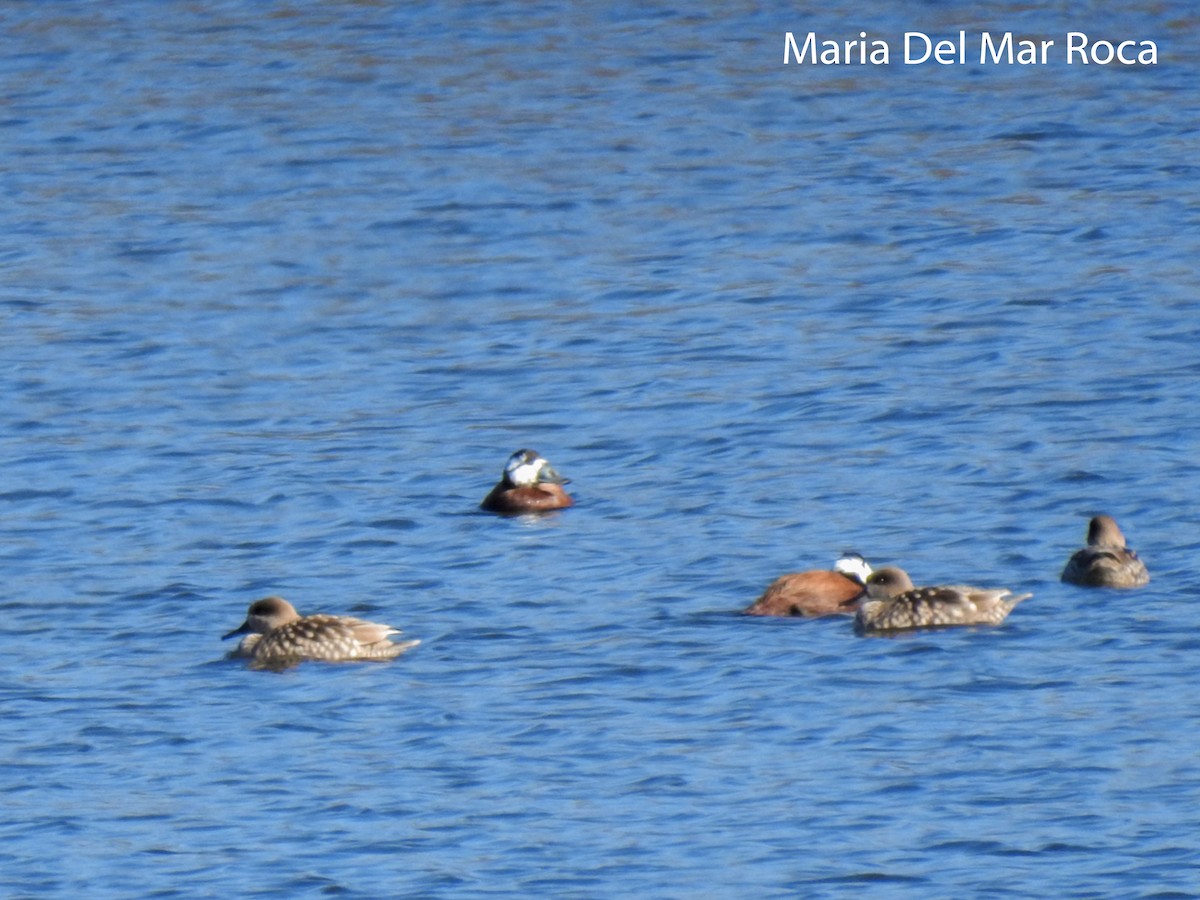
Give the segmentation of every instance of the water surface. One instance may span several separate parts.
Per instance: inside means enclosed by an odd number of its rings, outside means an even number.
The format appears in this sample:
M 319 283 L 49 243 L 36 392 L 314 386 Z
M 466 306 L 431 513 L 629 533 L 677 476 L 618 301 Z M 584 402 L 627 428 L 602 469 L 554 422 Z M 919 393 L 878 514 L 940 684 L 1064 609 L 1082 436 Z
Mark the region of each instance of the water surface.
M 913 896 L 1194 896 L 1200 893 L 1196 573 L 1198 471 L 1196 17 L 1182 6 L 1115 14 L 1100 5 L 924 9 L 918 21 L 871 8 L 825 7 L 817 19 L 743 3 L 711 12 L 652 5 L 560 9 L 520 4 L 65 4 L 12 4 L 0 19 L 5 173 L 1 255 L 0 558 L 3 562 L 0 886 L 11 896 Z M 906 567 L 918 582 L 970 581 L 1034 591 L 1003 627 L 861 640 L 844 621 L 753 620 L 736 616 L 780 572 L 830 565 L 844 548 Z M 782 67 L 784 31 L 838 34 L 1000 30 L 1051 36 L 1075 29 L 1161 42 L 1157 68 Z M 281 593 L 301 608 L 391 621 L 424 643 L 398 662 L 257 672 L 225 660 L 219 639 L 265 593 Z M 476 509 L 513 449 L 536 446 L 571 480 L 578 507 L 534 522 L 487 517 Z M 1061 586 L 1058 574 L 1097 511 L 1115 515 L 1155 578 L 1136 594 Z

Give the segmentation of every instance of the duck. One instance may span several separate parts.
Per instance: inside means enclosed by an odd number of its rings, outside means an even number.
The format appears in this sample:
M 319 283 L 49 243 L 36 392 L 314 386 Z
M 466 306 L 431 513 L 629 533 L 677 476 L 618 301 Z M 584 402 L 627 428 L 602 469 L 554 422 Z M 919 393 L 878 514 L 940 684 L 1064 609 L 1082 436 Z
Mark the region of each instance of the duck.
M 574 501 L 562 486 L 570 481 L 559 475 L 546 459 L 533 449 L 522 449 L 513 453 L 508 460 L 501 479 L 479 505 L 483 510 L 507 515 L 547 512 L 574 506 Z
M 872 570 L 866 560 L 857 552 L 846 552 L 837 561 L 832 570 L 812 570 L 782 575 L 773 581 L 753 604 L 743 611 L 744 615 L 767 616 L 797 616 L 810 618 L 837 614 L 854 615 L 856 603 Z
M 921 628 L 1002 623 L 1018 603 L 1031 597 L 1031 593 L 1015 594 L 1010 589 L 988 589 L 959 585 L 915 587 L 907 573 L 901 567 L 887 566 L 874 571 L 868 578 L 855 615 L 855 629 L 860 633 L 876 633 Z
M 247 658 L 260 667 L 283 667 L 305 660 L 342 661 L 385 660 L 392 659 L 419 644 L 420 640 L 409 640 L 397 643 L 390 640 L 391 636 L 403 633 L 393 627 L 352 617 L 321 614 L 301 616 L 290 602 L 278 596 L 269 596 L 250 604 L 244 624 L 223 636 L 224 640 L 240 635 L 246 635 L 230 656 Z
M 1087 546 L 1075 552 L 1068 561 L 1061 575 L 1061 582 L 1090 587 L 1136 588 L 1146 584 L 1151 580 L 1147 568 L 1136 552 L 1127 547 L 1125 537 L 1116 522 L 1111 516 L 1101 514 L 1090 519 L 1087 540 Z

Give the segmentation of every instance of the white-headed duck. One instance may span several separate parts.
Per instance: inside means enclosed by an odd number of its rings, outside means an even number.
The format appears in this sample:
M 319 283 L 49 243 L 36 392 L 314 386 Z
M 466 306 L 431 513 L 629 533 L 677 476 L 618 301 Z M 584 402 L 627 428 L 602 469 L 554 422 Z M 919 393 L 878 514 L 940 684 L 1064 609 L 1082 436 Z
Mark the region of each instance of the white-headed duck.
M 836 562 L 833 570 L 813 570 L 782 575 L 769 585 L 757 601 L 744 611 L 745 615 L 815 617 L 838 614 L 854 615 L 857 600 L 872 569 L 860 554 L 848 551 Z
M 558 474 L 547 460 L 531 449 L 522 449 L 513 453 L 506 464 L 502 478 L 481 503 L 481 508 L 487 511 L 510 515 L 541 512 L 562 509 L 572 506 L 574 502 L 562 486 L 570 481 Z

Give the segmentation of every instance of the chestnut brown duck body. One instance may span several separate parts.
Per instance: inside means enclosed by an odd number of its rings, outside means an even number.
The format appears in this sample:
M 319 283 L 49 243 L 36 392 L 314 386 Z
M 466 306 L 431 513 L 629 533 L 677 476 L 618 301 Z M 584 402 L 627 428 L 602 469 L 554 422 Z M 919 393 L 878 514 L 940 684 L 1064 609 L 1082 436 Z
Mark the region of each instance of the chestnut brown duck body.
M 856 610 L 856 602 L 871 571 L 870 567 L 862 556 L 856 553 L 846 553 L 836 562 L 833 570 L 813 570 L 782 575 L 769 585 L 762 595 L 743 613 L 747 615 L 817 617 L 831 615 L 853 615 Z
M 531 449 L 523 449 L 515 452 L 507 462 L 501 479 L 480 504 L 483 510 L 507 515 L 515 515 L 544 512 L 572 507 L 574 501 L 562 486 L 570 481 L 559 475 L 547 460 Z

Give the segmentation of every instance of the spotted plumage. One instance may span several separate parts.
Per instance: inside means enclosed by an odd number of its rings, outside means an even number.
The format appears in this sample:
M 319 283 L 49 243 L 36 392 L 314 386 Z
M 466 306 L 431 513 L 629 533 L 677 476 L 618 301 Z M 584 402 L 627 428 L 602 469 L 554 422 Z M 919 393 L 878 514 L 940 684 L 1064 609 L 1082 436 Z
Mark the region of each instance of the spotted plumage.
M 1148 583 L 1150 578 L 1147 568 L 1136 552 L 1127 547 L 1125 538 L 1114 519 L 1107 515 L 1099 515 L 1092 518 L 1089 524 L 1087 546 L 1074 553 L 1066 565 L 1061 576 L 1061 581 L 1082 586 L 1128 588 L 1140 587 Z
M 904 570 L 894 567 L 884 567 L 871 574 L 867 579 L 865 593 L 856 613 L 855 626 L 860 633 L 882 632 L 922 628 L 1001 623 L 1018 603 L 1032 595 L 1028 593 L 1015 595 L 1009 589 L 985 589 L 960 585 L 915 588 Z
M 249 607 L 245 622 L 238 628 L 224 635 L 223 639 L 246 634 L 232 655 L 248 658 L 263 666 L 285 665 L 305 660 L 343 661 L 392 659 L 419 643 L 417 639 L 396 643 L 390 640 L 391 636 L 401 634 L 399 630 L 386 625 L 349 617 L 320 614 L 301 617 L 290 603 L 280 597 L 272 596 L 257 601 Z

